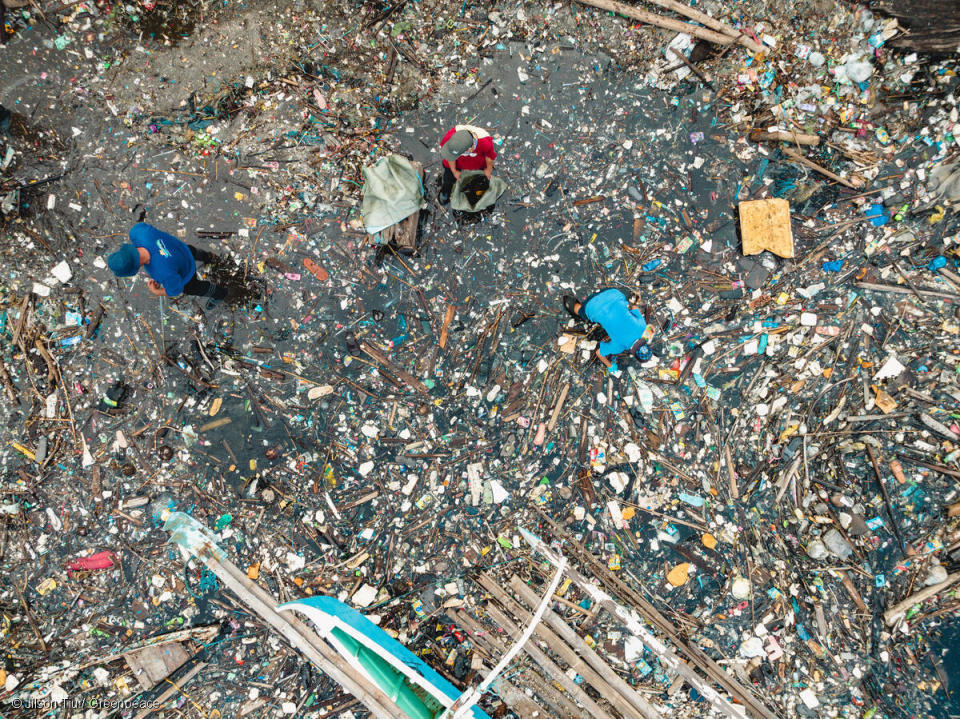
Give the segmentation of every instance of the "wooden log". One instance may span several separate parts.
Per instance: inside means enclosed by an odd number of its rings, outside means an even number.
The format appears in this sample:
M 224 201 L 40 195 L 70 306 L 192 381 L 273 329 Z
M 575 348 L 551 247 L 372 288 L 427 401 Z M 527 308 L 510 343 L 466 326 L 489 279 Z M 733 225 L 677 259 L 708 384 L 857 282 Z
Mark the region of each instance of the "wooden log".
M 582 4 L 605 10 L 658 27 L 672 31 L 685 33 L 706 41 L 722 45 L 731 45 L 738 39 L 733 36 L 687 23 L 633 7 L 614 0 L 576 0 Z M 760 52 L 762 47 L 748 38 L 742 36 L 738 41 L 753 52 Z
M 830 179 L 852 189 L 857 190 L 862 189 L 862 183 L 856 184 L 839 176 L 816 163 L 799 154 L 799 153 L 787 147 L 781 147 L 781 152 L 795 161 L 812 169 Z
M 555 663 L 540 649 L 528 642 L 523 645 L 523 651 L 546 672 L 549 677 L 561 686 L 582 706 L 588 711 L 593 719 L 614 719 L 595 702 Z M 517 639 L 522 632 L 504 613 L 491 605 L 487 605 L 486 610 L 490 617 L 500 625 L 510 635 Z
M 422 382 L 405 371 L 392 363 L 380 350 L 365 342 L 360 342 L 360 349 L 386 368 L 390 372 L 398 377 L 405 382 L 416 391 L 425 395 L 429 395 L 429 390 Z
M 925 588 L 915 593 L 887 610 L 884 614 L 884 619 L 887 626 L 893 626 L 899 619 L 903 615 L 913 606 L 933 597 L 951 587 L 960 580 L 960 572 L 956 572 L 948 576 L 945 581 Z
M 782 131 L 775 131 L 769 132 L 755 129 L 749 133 L 749 139 L 754 142 L 769 141 L 780 141 L 809 146 L 815 146 L 819 144 L 820 140 L 819 136 L 810 134 Z
M 555 612 L 548 610 L 544 615 L 543 621 L 550 628 L 538 627 L 538 631 L 542 630 L 541 638 L 589 683 L 625 717 L 642 717 L 646 719 L 652 719 L 661 717 L 660 711 L 627 685 L 598 654 L 588 647 L 581 637 Z M 540 600 L 532 590 L 515 574 L 509 581 L 510 588 L 529 606 L 536 606 Z M 505 597 L 511 606 L 504 605 L 525 621 L 530 614 L 524 607 L 510 597 L 488 576 L 482 575 L 493 588 L 487 590 L 499 598 Z
M 960 502 L 956 502 L 946 506 L 946 513 L 947 517 L 951 518 L 955 517 L 960 516 Z
M 580 3 L 606 10 L 660 27 L 686 33 L 718 44 L 730 44 L 738 42 L 753 52 L 759 53 L 764 51 L 763 46 L 730 26 L 703 13 L 674 0 L 649 0 L 654 4 L 694 20 L 711 29 L 706 29 L 647 12 L 614 0 L 578 0 Z

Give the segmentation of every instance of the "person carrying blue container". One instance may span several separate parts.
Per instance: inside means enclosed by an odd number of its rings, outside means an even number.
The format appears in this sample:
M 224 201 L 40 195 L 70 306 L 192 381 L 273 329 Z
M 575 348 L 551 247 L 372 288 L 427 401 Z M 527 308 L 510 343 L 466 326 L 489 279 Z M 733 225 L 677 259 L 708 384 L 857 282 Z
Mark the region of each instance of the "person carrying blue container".
M 652 358 L 652 352 L 649 342 L 655 331 L 649 324 L 640 308 L 632 307 L 627 297 L 621 290 L 614 288 L 607 288 L 594 293 L 581 302 L 571 295 L 564 295 L 562 299 L 565 310 L 575 319 L 600 324 L 609 336 L 609 340 L 598 345 L 596 355 L 601 362 L 612 371 L 617 371 L 616 356 L 627 351 L 642 363 Z
M 175 297 L 182 294 L 209 298 L 206 308 L 211 309 L 228 297 L 228 290 L 210 281 L 198 279 L 196 275 L 196 262 L 208 263 L 217 258 L 214 254 L 185 243 L 173 236 L 143 222 L 133 226 L 129 232 L 130 241 L 108 256 L 107 263 L 112 272 L 119 277 L 130 277 L 136 275 L 142 266 L 149 278 L 148 288 L 155 296 Z

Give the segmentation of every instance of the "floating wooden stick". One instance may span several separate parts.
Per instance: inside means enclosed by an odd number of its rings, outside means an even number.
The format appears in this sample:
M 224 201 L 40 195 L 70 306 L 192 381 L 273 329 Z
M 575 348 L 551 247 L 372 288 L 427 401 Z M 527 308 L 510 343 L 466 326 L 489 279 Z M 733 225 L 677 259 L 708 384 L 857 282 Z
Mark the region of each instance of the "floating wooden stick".
M 570 388 L 570 383 L 566 383 L 562 389 L 553 409 L 552 413 L 547 425 L 547 431 L 552 432 L 556 425 L 564 403 Z
M 457 309 L 455 305 L 449 305 L 446 310 L 438 343 L 441 349 L 445 348 L 447 341 L 449 327 Z
M 376 361 L 388 369 L 388 371 L 397 376 L 409 385 L 415 390 L 425 395 L 429 395 L 429 389 L 419 380 L 400 368 L 394 365 L 381 351 L 365 342 L 360 342 L 360 348 Z
M 708 87 L 713 90 L 713 86 L 707 77 L 682 53 L 672 46 L 670 49 L 673 55 L 683 62 L 683 63 L 689 69 Z

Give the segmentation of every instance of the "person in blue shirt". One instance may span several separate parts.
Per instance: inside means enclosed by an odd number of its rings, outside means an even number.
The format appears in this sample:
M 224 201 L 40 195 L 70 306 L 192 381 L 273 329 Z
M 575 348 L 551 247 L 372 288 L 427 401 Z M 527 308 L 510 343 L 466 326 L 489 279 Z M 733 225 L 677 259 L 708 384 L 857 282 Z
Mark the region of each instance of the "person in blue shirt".
M 653 328 L 649 326 L 640 309 L 631 307 L 626 295 L 620 290 L 615 288 L 608 288 L 595 293 L 582 302 L 569 295 L 563 295 L 563 307 L 576 319 L 600 324 L 609 336 L 609 341 L 600 343 L 596 351 L 597 358 L 612 371 L 616 371 L 615 355 L 628 351 L 640 361 L 650 360 L 652 353 L 648 343 L 653 335 Z
M 209 281 L 198 279 L 196 275 L 196 262 L 208 263 L 215 259 L 215 255 L 185 243 L 151 225 L 142 222 L 133 226 L 129 232 L 130 243 L 124 245 L 108 256 L 107 263 L 112 272 L 119 277 L 128 277 L 136 275 L 142 266 L 149 278 L 148 285 L 150 292 L 156 296 L 176 297 L 182 294 L 210 298 L 207 307 L 211 308 L 227 297 L 228 290 Z

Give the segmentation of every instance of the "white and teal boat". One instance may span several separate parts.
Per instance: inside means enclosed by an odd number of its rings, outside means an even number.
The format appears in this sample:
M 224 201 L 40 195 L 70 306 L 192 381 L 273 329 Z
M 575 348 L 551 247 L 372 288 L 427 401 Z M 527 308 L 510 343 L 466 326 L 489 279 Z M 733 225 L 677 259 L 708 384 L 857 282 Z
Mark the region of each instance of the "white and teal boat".
M 387 694 L 411 719 L 439 719 L 461 697 L 461 692 L 425 662 L 355 609 L 330 596 L 316 596 L 279 605 L 277 611 L 297 611 L 313 622 L 319 635 L 329 642 L 348 663 Z M 486 713 L 474 706 L 468 714 L 476 719 L 491 719 Z

